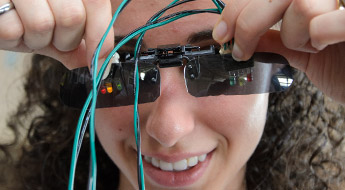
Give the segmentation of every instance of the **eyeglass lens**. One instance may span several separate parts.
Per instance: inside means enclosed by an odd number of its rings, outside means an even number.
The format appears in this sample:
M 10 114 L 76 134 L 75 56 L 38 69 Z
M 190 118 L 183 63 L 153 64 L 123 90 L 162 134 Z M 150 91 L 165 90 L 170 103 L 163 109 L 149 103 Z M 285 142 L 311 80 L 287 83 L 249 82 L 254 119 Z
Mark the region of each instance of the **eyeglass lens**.
M 277 54 L 269 53 L 256 53 L 251 60 L 244 62 L 237 62 L 233 60 L 231 55 L 217 55 L 198 56 L 187 60 L 184 70 L 185 83 L 187 91 L 193 96 L 198 97 L 224 95 L 241 95 L 267 93 L 283 91 L 290 87 L 293 81 L 294 69 L 289 66 L 285 58 Z M 134 61 L 115 64 L 111 64 L 109 72 L 101 82 L 98 95 L 97 104 L 97 108 L 116 107 L 130 105 L 134 105 Z M 92 88 L 92 83 L 90 74 L 87 67 L 73 70 L 65 74 L 60 85 L 60 96 L 64 104 L 71 107 L 82 108 L 87 97 Z M 160 95 L 160 73 L 156 64 L 145 62 L 139 62 L 139 104 L 143 103 L 154 102 Z

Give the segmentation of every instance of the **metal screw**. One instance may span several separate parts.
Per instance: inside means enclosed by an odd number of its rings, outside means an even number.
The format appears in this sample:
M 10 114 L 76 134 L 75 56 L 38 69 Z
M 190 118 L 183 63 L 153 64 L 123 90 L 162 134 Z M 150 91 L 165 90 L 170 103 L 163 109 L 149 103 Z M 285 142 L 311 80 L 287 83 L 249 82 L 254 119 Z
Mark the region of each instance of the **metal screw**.
M 154 78 L 151 78 L 152 83 L 153 82 L 156 82 L 157 80 L 157 79 L 153 77 Z
M 193 74 L 191 74 L 190 77 L 191 79 L 195 79 L 195 75 Z

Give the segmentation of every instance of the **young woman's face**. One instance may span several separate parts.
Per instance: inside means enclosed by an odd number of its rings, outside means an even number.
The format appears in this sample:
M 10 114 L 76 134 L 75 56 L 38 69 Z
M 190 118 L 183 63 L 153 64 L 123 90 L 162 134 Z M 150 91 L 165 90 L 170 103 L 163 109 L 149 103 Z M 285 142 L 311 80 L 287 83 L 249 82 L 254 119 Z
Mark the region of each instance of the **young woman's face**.
M 240 189 L 244 187 L 244 180 L 246 163 L 258 144 L 264 127 L 266 116 L 268 95 L 218 96 L 195 98 L 186 91 L 182 68 L 174 68 L 160 69 L 161 77 L 161 96 L 154 102 L 139 105 L 142 146 L 142 155 L 152 161 L 144 160 L 145 182 L 147 189 Z M 105 150 L 121 171 L 120 188 L 129 189 L 137 188 L 137 178 L 136 147 L 133 128 L 133 106 L 115 108 L 98 109 L 96 113 L 96 128 L 98 136 Z M 190 36 L 203 31 L 212 31 L 213 25 L 217 22 L 218 15 L 203 14 L 188 17 L 149 32 L 145 35 L 144 42 L 148 48 L 154 48 L 158 45 L 175 44 L 187 45 Z M 129 4 L 120 16 L 115 25 L 115 36 L 124 36 L 137 27 L 142 25 L 155 13 L 167 5 L 171 1 L 159 0 L 136 0 Z M 174 12 L 183 9 L 198 9 L 215 7 L 211 0 L 201 0 L 183 5 L 182 8 L 173 9 Z M 215 44 L 210 34 L 196 44 L 202 46 Z M 119 1 L 113 1 L 114 11 L 119 4 Z

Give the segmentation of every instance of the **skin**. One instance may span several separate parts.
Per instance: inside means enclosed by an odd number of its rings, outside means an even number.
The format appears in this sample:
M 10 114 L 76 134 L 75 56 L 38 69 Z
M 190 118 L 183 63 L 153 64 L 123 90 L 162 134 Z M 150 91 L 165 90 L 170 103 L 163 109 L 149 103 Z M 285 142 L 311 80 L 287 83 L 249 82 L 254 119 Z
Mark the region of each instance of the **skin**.
M 345 74 L 345 43 L 345 28 L 342 23 L 345 19 L 345 11 L 338 11 L 336 1 L 310 0 L 265 1 L 253 0 L 233 0 L 228 3 L 221 16 L 193 16 L 152 31 L 146 34 L 145 42 L 150 48 L 161 44 L 186 43 L 188 34 L 219 26 L 223 22 L 223 30 L 214 29 L 213 38 L 221 44 L 235 37 L 236 43 L 233 54 L 236 59 L 247 60 L 254 51 L 267 51 L 282 54 L 288 59 L 291 65 L 305 72 L 313 83 L 321 90 L 339 102 L 345 103 L 345 87 L 343 83 Z M 187 188 L 204 189 L 210 188 L 223 189 L 245 189 L 244 172 L 246 163 L 258 143 L 264 127 L 268 95 L 234 96 L 228 97 L 224 96 L 201 98 L 195 98 L 186 93 L 181 70 L 177 67 L 165 70 L 161 69 L 162 83 L 161 95 L 155 103 L 144 104 L 139 107 L 142 131 L 142 144 L 143 154 L 157 153 L 168 154 L 176 154 L 207 151 L 215 149 L 210 165 L 200 181 Z M 84 66 L 91 62 L 92 55 L 110 20 L 112 14 L 120 2 L 105 0 L 34 0 L 29 4 L 24 0 L 12 0 L 17 9 L 0 16 L 0 25 L 5 27 L 0 27 L 0 49 L 14 51 L 38 53 L 52 57 L 62 62 L 69 68 Z M 136 178 L 135 143 L 132 128 L 132 107 L 101 109 L 96 112 L 96 129 L 104 148 L 121 170 L 121 189 L 136 188 Z M 111 31 L 101 51 L 100 58 L 104 58 L 113 47 L 114 35 L 125 35 L 133 29 L 145 23 L 152 14 L 167 5 L 169 1 L 157 1 L 138 0 L 132 2 L 121 15 L 115 26 L 115 32 Z M 212 1 L 202 0 L 182 7 L 181 9 L 210 8 Z M 282 26 L 280 32 L 267 30 L 272 26 L 282 18 Z M 158 185 L 146 177 L 146 183 L 149 189 L 157 189 Z M 1 6 L 9 0 L 0 0 Z

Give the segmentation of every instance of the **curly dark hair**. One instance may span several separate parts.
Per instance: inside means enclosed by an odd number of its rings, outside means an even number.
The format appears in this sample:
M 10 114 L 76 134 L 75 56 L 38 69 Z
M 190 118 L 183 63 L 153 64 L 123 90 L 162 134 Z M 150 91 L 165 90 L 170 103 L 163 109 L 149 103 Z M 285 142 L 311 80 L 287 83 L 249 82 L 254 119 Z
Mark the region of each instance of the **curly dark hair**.
M 268 190 L 283 190 L 296 189 L 307 190 L 340 189 L 341 185 L 345 178 L 343 170 L 345 162 L 342 158 L 345 153 L 344 145 L 345 123 L 345 113 L 344 108 L 334 103 L 314 87 L 303 73 L 298 73 L 292 87 L 287 92 L 271 94 L 269 98 L 269 104 L 266 124 L 263 136 L 256 150 L 250 159 L 247 165 L 246 177 L 247 189 Z M 80 111 L 66 107 L 59 101 L 59 81 L 66 69 L 62 64 L 50 58 L 34 54 L 31 69 L 27 76 L 27 80 L 24 87 L 26 94 L 25 98 L 18 107 L 17 112 L 12 115 L 8 121 L 8 128 L 15 134 L 13 139 L 10 143 L 0 145 L 0 184 L 7 189 L 19 189 L 56 190 L 67 189 L 70 161 L 75 128 Z M 99 142 L 97 142 L 98 189 L 116 189 L 119 181 L 119 170 L 106 154 Z M 88 177 L 89 151 L 88 146 L 83 146 L 79 157 L 75 182 L 76 189 L 85 189 Z M 88 144 L 88 135 L 87 133 L 83 143 Z M 19 138 L 25 130 L 25 138 Z

